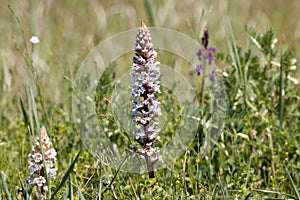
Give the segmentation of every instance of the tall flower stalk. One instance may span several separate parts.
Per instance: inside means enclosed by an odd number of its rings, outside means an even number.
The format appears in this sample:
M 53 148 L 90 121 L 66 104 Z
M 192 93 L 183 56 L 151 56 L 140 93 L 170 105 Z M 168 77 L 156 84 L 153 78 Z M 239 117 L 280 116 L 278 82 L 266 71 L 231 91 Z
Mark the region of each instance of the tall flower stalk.
M 156 51 L 153 48 L 152 40 L 149 29 L 142 21 L 141 26 L 138 30 L 138 33 L 136 37 L 136 41 L 132 69 L 132 83 L 131 81 L 132 89 L 132 109 L 133 121 L 135 124 L 135 129 L 134 133 L 136 142 L 140 144 L 140 147 L 133 146 L 134 151 L 144 156 L 149 174 L 149 178 L 154 178 L 154 164 L 161 158 L 158 147 L 154 147 L 154 142 L 159 139 L 159 134 L 160 130 L 158 127 L 158 119 L 161 114 L 160 103 L 155 96 L 156 93 L 160 93 L 160 83 L 159 79 L 160 75 L 159 66 L 158 68 L 159 62 L 155 62 L 157 55 Z
M 52 146 L 52 144 L 46 130 L 44 126 L 42 126 L 40 130 L 41 138 L 41 142 L 39 137 L 36 137 L 34 144 L 32 147 L 31 151 L 33 152 L 28 155 L 28 161 L 29 165 L 30 175 L 27 180 L 30 185 L 34 185 L 38 187 L 34 195 L 35 199 L 44 199 L 46 198 L 46 194 L 49 190 L 48 185 L 47 187 L 46 181 L 47 177 L 51 179 L 55 179 L 56 175 L 57 167 L 56 169 L 54 165 L 56 161 L 56 156 L 57 154 L 55 150 Z M 43 162 L 43 157 L 44 157 L 44 161 Z M 43 155 L 44 152 L 44 156 Z
M 201 39 L 202 46 L 198 51 L 197 53 L 198 59 L 200 62 L 200 63 L 196 68 L 197 74 L 199 75 L 203 74 L 203 77 L 206 77 L 207 67 L 208 66 L 212 65 L 212 62 L 214 58 L 213 55 L 216 51 L 217 50 L 213 47 L 208 47 L 209 41 L 209 36 L 208 29 L 205 29 L 203 35 L 203 36 Z M 202 106 L 202 110 L 204 110 L 204 97 L 205 79 L 203 78 L 202 81 L 201 89 L 201 93 L 202 97 L 201 96 Z M 209 69 L 209 77 L 211 82 L 214 82 L 215 80 L 215 73 L 214 69 Z

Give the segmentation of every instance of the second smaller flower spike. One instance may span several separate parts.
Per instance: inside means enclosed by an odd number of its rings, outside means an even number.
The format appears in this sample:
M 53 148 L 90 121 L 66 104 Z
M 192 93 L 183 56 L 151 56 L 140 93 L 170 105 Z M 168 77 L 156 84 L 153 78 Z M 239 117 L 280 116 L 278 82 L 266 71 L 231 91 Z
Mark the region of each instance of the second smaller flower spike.
M 201 64 L 196 67 L 197 75 L 200 75 L 202 70 L 204 72 L 206 69 L 207 64 L 210 65 L 212 64 L 214 57 L 213 55 L 216 51 L 217 50 L 213 47 L 208 48 L 209 40 L 209 36 L 208 29 L 204 29 L 204 34 L 202 38 L 202 47 L 198 50 L 197 55 L 199 61 L 201 61 Z M 210 79 L 213 83 L 214 79 L 214 71 L 210 71 Z
M 51 179 L 55 179 L 56 175 L 57 167 L 56 169 L 54 165 L 56 161 L 56 156 L 57 154 L 55 150 L 52 146 L 52 144 L 46 130 L 44 126 L 42 126 L 40 130 L 41 137 L 42 141 L 41 140 L 42 148 L 40 145 L 40 138 L 36 137 L 34 144 L 31 149 L 32 153 L 28 155 L 28 161 L 29 165 L 30 175 L 27 180 L 29 184 L 34 185 L 38 187 L 37 193 L 36 191 L 37 198 L 44 198 L 46 193 L 48 192 L 48 188 L 46 184 L 46 176 L 45 172 L 47 172 L 48 177 Z M 43 148 L 45 161 L 46 169 L 46 171 L 43 162 L 42 150 Z

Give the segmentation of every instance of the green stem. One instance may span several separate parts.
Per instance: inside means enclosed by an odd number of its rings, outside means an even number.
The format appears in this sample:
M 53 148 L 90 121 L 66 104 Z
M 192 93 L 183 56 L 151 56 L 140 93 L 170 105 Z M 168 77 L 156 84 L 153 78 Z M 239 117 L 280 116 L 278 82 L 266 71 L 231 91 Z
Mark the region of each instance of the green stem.
M 203 61 L 203 77 L 201 87 L 201 99 L 202 111 L 201 115 L 202 113 L 202 118 L 204 115 L 204 107 L 205 91 L 204 92 L 205 84 L 205 80 L 206 72 L 205 61 Z
M 155 177 L 154 172 L 154 162 L 152 162 L 151 158 L 152 157 L 145 155 L 146 162 L 148 171 L 149 178 L 154 178 Z

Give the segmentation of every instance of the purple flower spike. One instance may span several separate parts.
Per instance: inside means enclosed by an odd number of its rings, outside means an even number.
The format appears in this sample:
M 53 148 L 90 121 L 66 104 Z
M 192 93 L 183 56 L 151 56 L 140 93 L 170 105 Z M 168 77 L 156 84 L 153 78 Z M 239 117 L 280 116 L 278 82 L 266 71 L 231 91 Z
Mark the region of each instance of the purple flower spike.
M 216 51 L 217 50 L 213 47 L 208 48 L 209 38 L 209 36 L 208 29 L 204 29 L 204 33 L 202 39 L 202 47 L 198 50 L 197 55 L 199 61 L 201 61 L 201 64 L 196 67 L 196 69 L 198 76 L 201 75 L 201 70 L 203 70 L 207 65 L 211 65 L 214 58 L 214 56 L 213 56 Z M 212 82 L 213 80 L 214 82 L 214 71 L 211 71 L 209 75 Z
M 196 67 L 197 75 L 199 76 L 201 74 L 201 70 L 203 70 L 203 65 L 199 65 Z

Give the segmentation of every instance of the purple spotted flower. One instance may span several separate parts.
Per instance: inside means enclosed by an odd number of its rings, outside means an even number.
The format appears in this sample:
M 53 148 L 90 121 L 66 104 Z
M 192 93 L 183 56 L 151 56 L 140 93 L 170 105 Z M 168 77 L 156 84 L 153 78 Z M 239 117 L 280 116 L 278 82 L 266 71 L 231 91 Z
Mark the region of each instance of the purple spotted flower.
M 209 64 L 207 65 L 211 65 L 214 58 L 213 54 L 217 51 L 216 50 L 214 47 L 209 47 L 208 49 L 209 40 L 209 36 L 208 29 L 204 29 L 204 34 L 202 38 L 202 47 L 198 50 L 197 55 L 199 61 L 201 61 L 201 64 L 196 67 L 197 74 L 198 76 L 201 75 L 201 71 L 203 71 L 207 63 Z M 216 73 L 212 70 L 210 70 L 209 75 L 211 81 L 213 82 L 214 80 L 214 73 Z

